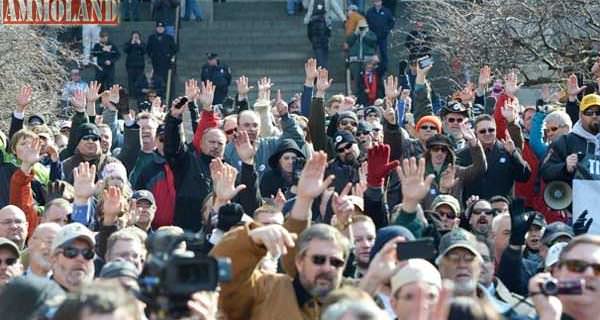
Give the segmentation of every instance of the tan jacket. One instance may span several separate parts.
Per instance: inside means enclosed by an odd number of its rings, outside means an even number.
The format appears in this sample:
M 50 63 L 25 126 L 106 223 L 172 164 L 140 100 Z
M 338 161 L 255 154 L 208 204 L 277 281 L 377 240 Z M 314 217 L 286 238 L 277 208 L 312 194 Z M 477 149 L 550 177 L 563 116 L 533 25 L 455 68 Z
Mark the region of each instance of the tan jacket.
M 288 274 L 275 274 L 262 272 L 257 267 L 267 252 L 263 246 L 256 245 L 248 235 L 249 231 L 261 225 L 253 222 L 231 230 L 211 251 L 211 255 L 217 257 L 231 257 L 232 273 L 232 281 L 222 284 L 219 300 L 221 310 L 228 320 L 249 319 L 263 320 L 272 319 L 299 320 L 319 320 L 321 310 L 320 303 L 312 299 L 300 306 L 298 304 L 293 285 L 293 281 L 295 274 L 294 259 L 296 252 L 292 249 L 283 259 L 284 268 Z M 284 225 L 287 230 L 298 234 L 309 226 L 310 221 L 302 221 L 289 218 Z

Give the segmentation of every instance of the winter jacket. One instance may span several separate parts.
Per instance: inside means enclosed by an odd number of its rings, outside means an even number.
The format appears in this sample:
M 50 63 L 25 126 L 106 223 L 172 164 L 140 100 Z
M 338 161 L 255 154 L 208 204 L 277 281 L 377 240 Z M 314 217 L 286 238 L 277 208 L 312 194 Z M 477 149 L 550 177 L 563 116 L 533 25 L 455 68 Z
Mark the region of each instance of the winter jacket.
M 528 285 L 530 278 L 534 276 L 538 271 L 538 264 L 523 257 L 521 250 L 516 250 L 508 246 L 502 254 L 500 261 L 498 265 L 496 275 L 505 285 L 510 291 L 523 296 L 527 296 L 528 292 Z
M 328 26 L 332 24 L 332 22 L 337 21 L 346 21 L 346 16 L 341 1 L 337 0 L 323 0 L 326 20 Z M 304 24 L 308 24 L 314 13 L 315 2 L 319 0 L 303 0 L 303 7 L 307 9 L 307 12 L 304 18 Z
M 345 32 L 345 36 L 347 37 L 353 34 L 357 29 L 358 25 L 361 20 L 365 20 L 365 17 L 360 13 L 356 11 L 354 11 L 349 14 L 344 24 Z
M 515 181 L 523 182 L 528 180 L 532 172 L 517 149 L 510 155 L 498 141 L 490 148 L 485 150 L 486 160 L 489 165 L 487 170 L 484 174 L 474 181 L 465 186 L 463 196 L 463 202 L 472 195 L 477 195 L 481 198 L 487 199 L 496 195 L 502 195 L 507 197 L 511 197 L 513 185 Z M 463 166 L 471 165 L 472 161 L 470 150 L 466 149 L 458 153 L 459 164 Z
M 256 223 L 248 223 L 243 226 L 230 230 L 220 242 L 211 250 L 211 255 L 217 257 L 227 257 L 231 258 L 232 274 L 232 280 L 222 284 L 219 299 L 219 304 L 227 319 L 232 320 L 248 319 L 253 320 L 267 319 L 312 320 L 319 319 L 321 312 L 321 302 L 308 294 L 296 279 L 296 272 L 293 261 L 296 253 L 293 247 L 283 258 L 283 265 L 287 274 L 275 273 L 265 273 L 256 268 L 267 252 L 264 246 L 255 244 L 248 234 L 252 230 L 260 226 Z M 289 231 L 298 234 L 308 227 L 310 221 L 302 221 L 289 218 L 283 226 Z
M 231 72 L 230 68 L 225 64 L 218 62 L 218 65 L 214 66 L 207 64 L 209 63 L 203 65 L 201 71 L 201 80 L 204 81 L 210 80 L 215 86 L 215 92 L 214 97 L 213 104 L 221 104 L 228 94 L 228 88 L 231 83 L 232 79 Z
M 148 42 L 146 48 L 146 52 L 154 64 L 171 64 L 171 59 L 177 51 L 177 46 L 172 36 L 164 33 L 161 34 L 155 33 L 148 38 Z
M 394 28 L 395 22 L 394 18 L 391 12 L 388 8 L 382 7 L 379 10 L 372 6 L 366 13 L 366 17 L 368 24 L 370 30 L 376 34 L 378 39 L 385 39 L 389 35 L 390 31 Z
M 97 63 L 102 69 L 109 68 L 114 68 L 116 62 L 120 57 L 120 53 L 116 45 L 110 42 L 109 42 L 104 46 L 112 46 L 109 52 L 103 50 L 103 45 L 100 43 L 96 43 L 92 49 L 91 55 L 97 58 Z M 106 61 L 110 61 L 110 65 L 106 65 Z
M 126 54 L 126 63 L 125 61 L 126 68 L 138 68 L 143 69 L 145 65 L 145 55 L 146 45 L 143 41 L 139 44 L 133 44 L 129 40 L 124 46 L 124 51 Z
M 0 188 L 0 208 L 2 208 L 10 203 L 10 190 L 11 180 L 13 175 L 19 168 L 12 163 L 4 160 L 7 155 L 3 150 L 0 154 L 0 185 L 5 186 L 9 186 L 8 188 L 6 187 Z
M 344 163 L 337 157 L 330 162 L 326 169 L 325 176 L 334 175 L 335 177 L 333 184 L 336 192 L 341 192 L 350 181 L 353 184 L 359 183 L 360 178 L 358 168 L 359 170 L 360 164 L 358 163 Z
M 10 182 L 10 204 L 17 206 L 24 212 L 28 223 L 28 234 L 31 235 L 39 223 L 39 216 L 34 203 L 33 192 L 31 187 L 31 183 L 33 180 L 35 175 L 33 171 L 29 174 L 27 174 L 20 169 L 17 169 L 12 176 Z
M 329 44 L 329 39 L 331 35 L 331 31 L 328 26 L 323 16 L 312 17 L 307 27 L 307 35 L 309 40 L 314 48 L 328 48 Z
M 532 120 L 531 128 L 529 136 L 529 145 L 539 161 L 543 160 L 549 146 L 543 139 L 544 135 L 544 120 L 547 114 L 543 112 L 536 112 Z
M 355 60 L 361 62 L 367 57 L 370 57 L 376 55 L 377 45 L 377 39 L 375 34 L 371 31 L 367 31 L 366 33 L 356 32 L 349 35 L 346 40 L 346 43 L 349 47 L 349 53 L 348 55 L 351 61 Z
M 556 141 L 551 144 L 542 164 L 541 169 L 542 178 L 547 182 L 558 180 L 564 181 L 569 183 L 576 178 L 587 180 L 596 180 L 600 178 L 600 172 L 597 172 L 597 168 L 600 167 L 597 163 L 600 145 L 596 141 L 596 137 L 583 129 L 581 123 L 577 122 L 570 133 L 559 137 Z M 580 155 L 580 160 L 574 173 L 569 173 L 566 168 L 566 158 L 573 153 Z
M 175 24 L 176 13 L 176 9 L 180 2 L 176 0 L 153 0 L 153 16 L 156 22 L 163 22 L 167 26 L 174 26 Z
M 115 161 L 119 161 L 119 160 L 108 155 L 102 154 L 95 159 L 87 160 L 83 159 L 83 158 L 77 150 L 74 155 L 70 157 L 63 162 L 63 179 L 71 184 L 75 183 L 74 182 L 73 173 L 73 169 L 79 166 L 80 163 L 84 162 L 88 162 L 92 165 L 95 165 L 97 169 L 96 172 L 96 180 L 100 180 L 100 176 L 106 163 Z

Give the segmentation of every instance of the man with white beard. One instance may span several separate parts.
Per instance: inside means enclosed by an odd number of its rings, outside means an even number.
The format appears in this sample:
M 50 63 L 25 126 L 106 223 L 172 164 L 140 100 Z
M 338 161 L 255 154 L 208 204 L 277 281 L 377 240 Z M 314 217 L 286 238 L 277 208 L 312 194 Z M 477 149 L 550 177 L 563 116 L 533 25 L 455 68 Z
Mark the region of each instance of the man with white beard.
M 38 225 L 29 241 L 29 246 L 27 251 L 29 256 L 29 267 L 24 276 L 31 278 L 48 278 L 51 274 L 51 264 L 50 260 L 51 254 L 51 245 L 61 228 L 61 226 L 56 223 L 43 223 Z

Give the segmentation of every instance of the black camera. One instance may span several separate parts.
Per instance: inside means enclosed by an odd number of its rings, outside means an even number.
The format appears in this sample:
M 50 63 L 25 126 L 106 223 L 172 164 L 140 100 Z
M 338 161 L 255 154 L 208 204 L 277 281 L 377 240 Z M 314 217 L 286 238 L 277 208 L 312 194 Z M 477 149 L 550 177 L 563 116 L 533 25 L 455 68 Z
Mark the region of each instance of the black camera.
M 215 291 L 219 282 L 225 282 L 231 280 L 231 263 L 229 258 L 217 259 L 206 255 L 201 251 L 204 246 L 204 238 L 201 234 L 191 233 L 186 233 L 179 235 L 158 231 L 149 236 L 147 244 L 150 253 L 138 281 L 140 286 L 140 300 L 146 303 L 150 312 L 161 318 L 177 318 L 187 316 L 188 312 L 187 303 L 193 293 L 200 291 Z M 182 250 L 181 245 L 184 241 L 188 250 Z
M 583 293 L 584 279 L 579 280 L 559 281 L 555 279 L 547 279 L 544 283 L 540 284 L 540 289 L 543 294 L 548 296 L 565 295 L 579 295 Z

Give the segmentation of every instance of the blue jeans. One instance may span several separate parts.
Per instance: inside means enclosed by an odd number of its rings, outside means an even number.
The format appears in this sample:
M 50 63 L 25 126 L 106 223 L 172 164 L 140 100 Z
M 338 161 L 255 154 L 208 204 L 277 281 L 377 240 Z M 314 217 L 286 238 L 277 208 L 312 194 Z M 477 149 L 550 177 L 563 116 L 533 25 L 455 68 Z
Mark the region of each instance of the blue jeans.
M 352 5 L 353 4 L 357 6 L 360 13 L 361 12 L 363 15 L 365 12 L 365 0 L 348 0 L 348 5 Z
M 130 18 L 130 9 L 131 11 L 131 16 L 134 20 L 138 20 L 139 18 L 139 9 L 138 11 L 139 4 L 139 0 L 124 0 L 121 2 L 122 8 L 121 6 L 122 12 L 122 16 L 125 20 Z
M 313 49 L 317 63 L 318 66 L 323 68 L 327 68 L 328 64 L 328 46 L 322 46 L 324 47 L 317 46 L 313 46 Z
M 202 13 L 201 8 L 198 3 L 197 0 L 186 0 L 185 7 L 185 11 L 183 19 L 187 20 L 190 19 L 190 14 L 193 14 L 196 19 L 202 19 Z
M 176 42 L 176 39 L 175 26 L 171 26 L 167 25 L 166 27 L 165 25 L 165 34 L 171 35 L 174 39 Z
M 286 5 L 287 13 L 290 15 L 296 14 L 295 13 L 296 8 L 297 4 L 301 1 L 296 0 L 287 0 L 287 7 Z

